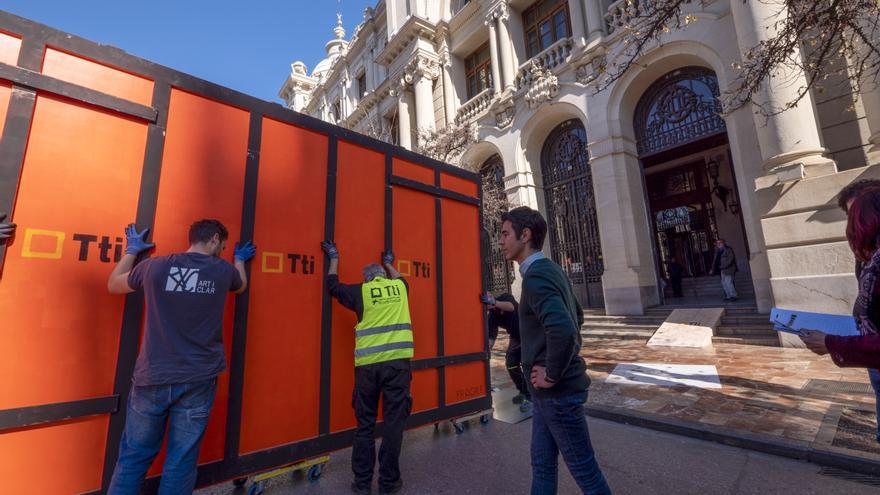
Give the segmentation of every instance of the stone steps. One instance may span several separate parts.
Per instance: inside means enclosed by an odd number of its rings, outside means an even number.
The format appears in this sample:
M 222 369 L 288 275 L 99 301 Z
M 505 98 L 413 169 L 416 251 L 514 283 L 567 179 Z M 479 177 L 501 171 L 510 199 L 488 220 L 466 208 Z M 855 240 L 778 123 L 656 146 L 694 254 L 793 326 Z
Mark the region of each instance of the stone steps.
M 714 344 L 728 344 L 751 345 L 755 345 L 771 347 L 779 347 L 779 341 L 777 336 L 769 337 L 740 337 L 718 336 L 714 336 L 712 339 Z

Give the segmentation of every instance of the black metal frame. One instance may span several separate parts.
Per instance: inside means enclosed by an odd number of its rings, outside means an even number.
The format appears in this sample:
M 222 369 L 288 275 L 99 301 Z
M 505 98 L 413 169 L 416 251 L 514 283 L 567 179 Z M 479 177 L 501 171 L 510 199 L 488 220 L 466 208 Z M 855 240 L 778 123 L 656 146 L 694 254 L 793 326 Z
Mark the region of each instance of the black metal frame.
M 329 136 L 328 165 L 324 236 L 332 239 L 335 229 L 336 177 L 339 140 L 370 148 L 386 155 L 385 248 L 392 247 L 392 187 L 405 187 L 430 194 L 435 197 L 436 217 L 438 312 L 438 357 L 412 361 L 414 369 L 439 369 L 439 408 L 412 414 L 406 426 L 415 427 L 486 409 L 491 406 L 488 351 L 448 356 L 444 353 L 442 231 L 442 201 L 452 200 L 483 208 L 479 175 L 328 123 L 323 121 L 156 64 L 8 13 L 0 10 L 0 30 L 23 38 L 17 67 L 0 63 L 0 80 L 10 81 L 13 88 L 0 147 L 0 211 L 12 211 L 24 157 L 37 94 L 58 95 L 95 108 L 144 121 L 148 127 L 136 222 L 139 228 L 151 227 L 155 217 L 171 91 L 172 87 L 251 111 L 250 122 L 243 200 L 241 238 L 253 238 L 262 123 L 264 116 Z M 245 360 L 249 291 L 236 297 L 230 366 L 230 387 L 224 459 L 199 467 L 198 487 L 254 473 L 315 455 L 349 446 L 354 430 L 329 433 L 332 302 L 325 286 L 322 311 L 321 377 L 319 415 L 319 437 L 242 456 L 238 455 Z M 143 294 L 139 291 L 125 298 L 113 395 L 68 402 L 0 410 L 0 432 L 51 425 L 64 421 L 99 414 L 111 414 L 106 446 L 102 489 L 94 493 L 104 493 L 109 485 L 125 420 L 125 407 L 138 348 L 143 310 Z M 135 103 L 39 73 L 47 46 L 151 79 L 155 88 L 150 107 Z M 445 366 L 481 361 L 486 363 L 486 396 L 447 406 L 445 394 Z M 436 172 L 433 186 L 393 176 L 391 164 L 395 157 L 430 167 Z M 479 196 L 474 198 L 441 187 L 441 172 L 476 183 Z M 158 477 L 147 481 L 148 492 L 157 489 Z M 0 271 L 4 257 L 4 245 L 0 244 Z M 479 324 L 485 338 L 485 317 Z M 485 290 L 485 273 L 480 276 Z
M 541 154 L 541 166 L 547 214 L 548 236 L 554 261 L 560 265 L 569 277 L 583 307 L 605 307 L 601 286 L 604 267 L 591 170 L 586 143 L 586 131 L 579 119 L 571 119 L 562 123 L 552 130 L 544 143 Z

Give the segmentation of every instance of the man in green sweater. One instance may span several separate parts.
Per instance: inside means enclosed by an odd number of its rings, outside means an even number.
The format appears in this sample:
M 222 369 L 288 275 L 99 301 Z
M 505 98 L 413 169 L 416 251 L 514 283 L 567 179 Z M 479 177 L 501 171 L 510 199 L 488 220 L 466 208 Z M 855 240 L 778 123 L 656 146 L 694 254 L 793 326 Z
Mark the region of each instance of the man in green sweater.
M 533 417 L 531 451 L 533 477 L 531 495 L 555 494 L 557 490 L 558 456 L 560 452 L 577 484 L 585 494 L 611 494 L 610 489 L 598 465 L 591 443 L 583 408 L 586 401 L 589 384 L 585 363 L 579 354 L 582 342 L 579 329 L 583 321 L 583 311 L 563 270 L 541 253 L 548 226 L 540 213 L 527 207 L 518 207 L 502 215 L 502 229 L 499 243 L 506 259 L 517 261 L 522 279 L 522 291 L 519 312 L 523 371 L 530 375 L 530 388 L 533 399 Z

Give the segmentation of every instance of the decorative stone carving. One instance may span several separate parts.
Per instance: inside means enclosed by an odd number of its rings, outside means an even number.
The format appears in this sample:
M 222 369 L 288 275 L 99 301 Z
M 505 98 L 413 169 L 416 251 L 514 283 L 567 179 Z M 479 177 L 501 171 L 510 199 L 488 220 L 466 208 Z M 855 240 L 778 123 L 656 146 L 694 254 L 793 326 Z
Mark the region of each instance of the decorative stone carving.
M 557 95 L 559 91 L 559 87 L 558 78 L 549 70 L 542 67 L 537 62 L 533 61 L 529 70 L 529 77 L 530 83 L 525 98 L 531 108 L 535 108 L 542 103 L 551 99 Z
M 600 56 L 592 59 L 588 62 L 576 68 L 576 77 L 578 82 L 582 84 L 587 85 L 595 81 L 605 72 L 606 68 L 604 57 Z
M 419 56 L 411 61 L 405 70 L 404 75 L 407 84 L 411 84 L 417 79 L 421 77 L 425 77 L 431 80 L 435 80 L 441 76 L 441 68 L 440 63 L 436 60 L 421 56 Z
M 506 107 L 495 113 L 496 124 L 499 129 L 507 128 L 513 121 L 515 114 L 515 105 L 510 105 Z
M 501 2 L 491 8 L 488 13 L 484 22 L 485 26 L 498 20 L 502 20 L 503 21 L 509 19 L 509 10 L 508 6 L 506 2 Z

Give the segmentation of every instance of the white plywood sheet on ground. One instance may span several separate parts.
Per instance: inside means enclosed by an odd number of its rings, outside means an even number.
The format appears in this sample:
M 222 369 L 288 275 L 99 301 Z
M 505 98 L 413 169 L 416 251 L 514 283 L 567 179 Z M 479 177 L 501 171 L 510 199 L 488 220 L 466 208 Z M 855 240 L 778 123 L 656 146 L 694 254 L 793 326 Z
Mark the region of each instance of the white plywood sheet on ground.
M 719 324 L 724 313 L 724 308 L 687 308 L 685 309 L 675 309 L 649 340 L 647 345 L 654 346 L 700 348 L 711 346 L 714 330 Z
M 648 385 L 671 386 L 682 385 L 693 387 L 711 389 L 718 389 L 722 388 L 716 367 L 712 365 L 693 365 L 658 363 L 620 363 L 606 379 L 605 384 L 638 385 Z

